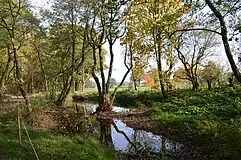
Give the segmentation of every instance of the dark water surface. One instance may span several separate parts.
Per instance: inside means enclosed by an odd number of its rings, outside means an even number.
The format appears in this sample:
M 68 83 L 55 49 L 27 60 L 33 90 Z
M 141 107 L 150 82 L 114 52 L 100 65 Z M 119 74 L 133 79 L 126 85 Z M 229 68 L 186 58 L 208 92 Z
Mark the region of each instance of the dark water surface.
M 107 120 L 99 119 L 92 120 L 91 125 L 89 128 L 91 128 L 92 132 L 96 132 L 100 137 L 100 141 L 104 144 L 115 149 L 117 151 L 121 153 L 128 154 L 136 154 L 136 153 L 140 154 L 144 153 L 153 154 L 161 154 L 165 153 L 176 155 L 174 154 L 179 154 L 183 151 L 185 147 L 184 145 L 166 138 L 161 135 L 157 135 L 147 131 L 138 129 L 132 128 L 126 125 L 122 120 L 118 119 Z M 75 104 L 77 109 L 84 111 L 85 114 L 95 112 L 98 106 L 97 105 Z M 113 112 L 127 112 L 131 110 L 120 107 L 113 107 Z M 90 116 L 86 116 L 85 120 L 92 117 Z

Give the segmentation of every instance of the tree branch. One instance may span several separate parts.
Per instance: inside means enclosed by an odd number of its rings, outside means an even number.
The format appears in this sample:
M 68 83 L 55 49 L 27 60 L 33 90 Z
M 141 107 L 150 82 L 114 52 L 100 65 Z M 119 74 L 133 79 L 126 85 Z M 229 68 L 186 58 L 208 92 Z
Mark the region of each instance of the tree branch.
M 183 29 L 177 30 L 170 34 L 169 37 L 170 39 L 175 33 L 179 32 L 183 32 L 196 31 L 206 31 L 215 33 L 221 35 L 221 33 L 217 31 L 209 29 L 203 28 L 191 28 L 189 29 Z

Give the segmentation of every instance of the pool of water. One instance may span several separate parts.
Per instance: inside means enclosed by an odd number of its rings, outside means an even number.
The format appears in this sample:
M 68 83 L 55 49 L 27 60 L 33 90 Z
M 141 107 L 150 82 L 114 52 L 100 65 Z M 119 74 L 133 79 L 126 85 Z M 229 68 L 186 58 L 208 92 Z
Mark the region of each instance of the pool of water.
M 113 121 L 118 129 L 119 130 L 123 131 L 126 135 L 127 136 L 123 135 L 123 133 L 119 133 L 113 125 L 111 125 L 111 134 L 112 140 L 115 150 L 122 152 L 135 152 L 135 150 L 143 150 L 145 149 L 154 152 L 161 152 L 162 150 L 166 150 L 172 152 L 179 152 L 184 147 L 182 144 L 175 142 L 171 141 L 160 135 L 156 135 L 150 132 L 149 132 L 142 130 L 135 130 L 134 128 L 128 127 L 125 123 L 120 120 L 114 119 Z M 137 147 L 132 146 L 129 141 L 130 141 Z M 126 137 L 126 136 L 130 139 L 128 141 Z
M 101 142 L 106 145 L 113 148 L 120 153 L 142 153 L 146 152 L 151 153 L 161 153 L 166 152 L 175 154 L 177 153 L 181 153 L 185 146 L 182 144 L 171 140 L 161 135 L 157 135 L 151 132 L 148 132 L 144 130 L 137 129 L 130 127 L 120 119 L 102 120 L 104 119 L 94 119 L 90 116 L 83 119 L 86 121 L 92 119 L 91 126 L 87 127 L 99 135 Z M 79 110 L 82 109 L 86 113 L 90 112 L 91 113 L 95 112 L 98 106 L 99 105 L 88 105 L 78 104 L 77 107 L 80 107 Z M 113 112 L 127 112 L 131 110 L 120 107 L 113 107 Z M 85 127 L 89 124 L 87 121 Z

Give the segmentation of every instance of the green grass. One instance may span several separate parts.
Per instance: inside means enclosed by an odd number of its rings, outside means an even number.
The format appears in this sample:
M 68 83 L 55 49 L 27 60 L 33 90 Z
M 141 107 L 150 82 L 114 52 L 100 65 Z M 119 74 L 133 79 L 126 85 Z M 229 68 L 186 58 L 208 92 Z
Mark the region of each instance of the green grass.
M 58 135 L 47 132 L 38 132 L 30 130 L 30 136 L 32 140 L 37 152 L 40 159 L 49 160 L 55 159 L 62 160 L 77 160 L 75 159 L 91 160 L 95 159 L 102 160 L 108 160 L 115 159 L 115 155 L 112 151 L 105 149 L 101 146 L 97 140 L 91 139 L 85 139 L 78 137 L 79 141 L 81 141 L 81 144 L 74 139 L 67 136 Z M 22 146 L 19 146 L 18 142 L 16 124 L 1 124 L 0 139 L 1 149 L 3 152 L 5 160 L 32 160 L 36 159 L 35 155 L 25 134 L 23 132 Z
M 111 160 L 116 158 L 114 151 L 106 148 L 100 144 L 98 140 L 94 138 L 82 138 L 81 134 L 75 138 L 68 136 L 60 134 L 49 132 L 42 132 L 33 130 L 31 126 L 28 126 L 29 134 L 31 138 L 40 160 L 78 160 L 76 159 L 85 160 L 94 160 L 92 159 L 101 160 Z M 0 150 L 4 155 L 4 160 L 35 160 L 36 158 L 24 130 L 22 130 L 22 146 L 19 145 L 18 138 L 18 134 L 17 125 L 15 121 L 16 119 L 16 114 L 14 110 L 9 112 L 0 113 Z
M 216 159 L 240 159 L 241 157 L 241 102 L 240 98 L 241 94 L 241 90 L 223 89 L 224 90 L 201 91 L 180 91 L 174 92 L 166 99 L 164 99 L 159 102 L 153 102 L 153 106 L 155 106 L 156 110 L 152 117 L 162 125 L 171 127 L 178 130 L 181 134 L 189 137 L 193 137 L 203 139 L 203 144 L 206 144 L 210 149 L 214 151 L 214 155 Z

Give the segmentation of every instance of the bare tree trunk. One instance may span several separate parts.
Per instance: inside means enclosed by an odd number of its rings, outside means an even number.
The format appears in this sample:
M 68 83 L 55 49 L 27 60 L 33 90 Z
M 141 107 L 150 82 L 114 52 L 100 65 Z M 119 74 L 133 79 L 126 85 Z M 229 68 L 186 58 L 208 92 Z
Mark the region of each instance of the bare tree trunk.
M 31 77 L 31 94 L 34 94 L 35 93 L 34 82 L 34 77 L 32 72 Z
M 92 46 L 93 53 L 93 57 L 94 63 L 92 67 L 92 75 L 96 83 L 98 91 L 99 99 L 99 108 L 101 104 L 102 91 L 101 86 L 99 79 L 96 74 L 95 71 L 96 71 L 97 61 L 96 54 L 96 50 L 95 46 Z
M 125 80 L 127 76 L 131 71 L 133 66 L 133 61 L 132 63 L 133 59 L 132 44 L 133 46 L 132 42 L 129 46 L 129 50 L 130 62 L 130 66 L 127 65 L 127 61 L 128 49 L 126 44 L 126 50 L 124 58 L 124 64 L 127 69 L 126 73 L 125 74 L 122 79 L 122 80 L 119 84 L 115 89 L 111 96 L 111 103 L 109 104 L 113 105 L 117 92 L 117 90 L 121 87 Z
M 14 52 L 14 57 L 16 72 L 16 82 L 21 94 L 22 94 L 23 98 L 24 96 L 26 107 L 27 105 L 27 110 L 30 111 L 29 105 L 29 101 L 26 91 L 24 90 L 23 83 L 20 71 L 19 63 L 17 55 L 17 51 L 16 48 L 13 48 Z
M 75 91 L 79 91 L 79 80 L 75 79 L 75 83 L 74 88 Z
M 228 79 L 229 83 L 229 87 L 232 88 L 234 87 L 233 82 L 233 77 L 229 77 Z
M 158 70 L 159 80 L 162 93 L 163 96 L 166 97 L 165 88 L 165 87 L 162 74 L 162 70 L 161 59 L 161 55 L 160 51 L 158 51 L 157 55 L 156 59 L 157 57 L 157 62 Z
M 61 92 L 56 102 L 55 101 L 56 105 L 59 105 L 64 106 L 66 102 L 67 98 L 68 95 L 71 89 L 72 84 L 72 80 L 73 82 L 71 75 L 66 81 L 64 87 Z
M 221 88 L 221 84 L 220 79 L 217 80 L 218 84 L 218 88 Z
M 133 83 L 135 91 L 138 91 L 137 86 L 137 84 L 135 79 L 133 79 Z
M 85 78 L 84 65 L 82 68 L 82 75 L 81 79 L 82 77 L 81 84 L 81 92 L 84 93 L 85 81 L 84 76 Z
M 196 78 L 194 77 L 193 76 L 191 81 L 192 83 L 192 88 L 193 90 L 197 90 L 199 88 L 199 84 Z
M 207 80 L 208 90 L 211 90 L 212 87 L 211 82 L 210 80 Z

